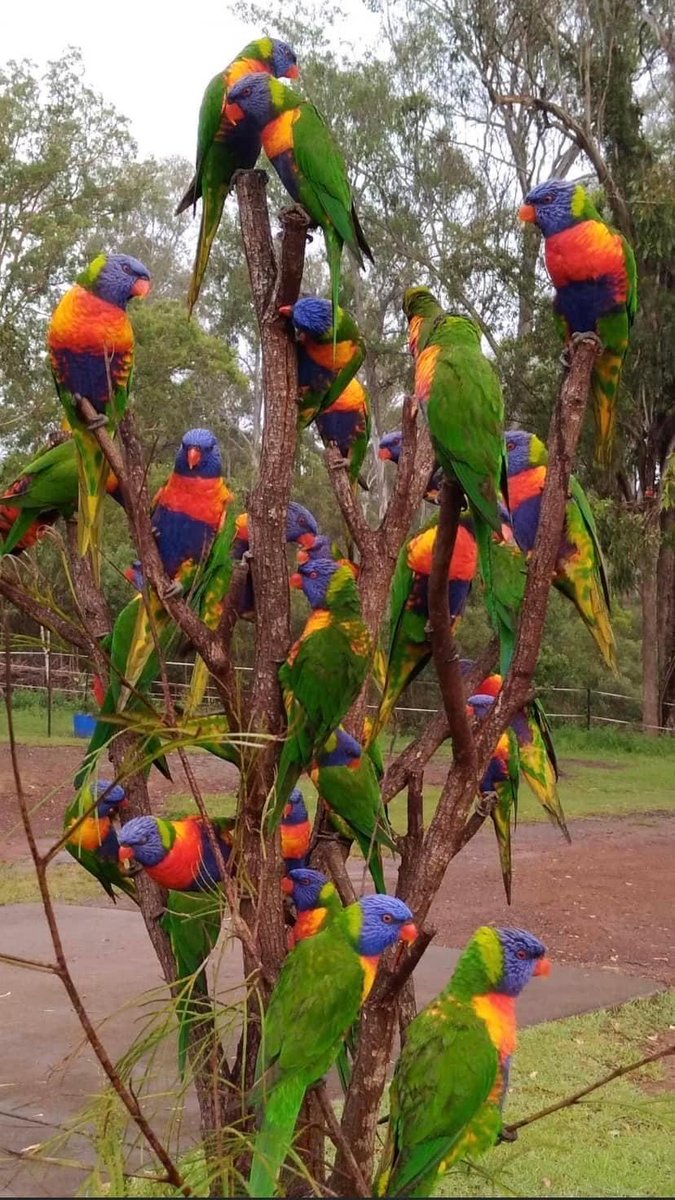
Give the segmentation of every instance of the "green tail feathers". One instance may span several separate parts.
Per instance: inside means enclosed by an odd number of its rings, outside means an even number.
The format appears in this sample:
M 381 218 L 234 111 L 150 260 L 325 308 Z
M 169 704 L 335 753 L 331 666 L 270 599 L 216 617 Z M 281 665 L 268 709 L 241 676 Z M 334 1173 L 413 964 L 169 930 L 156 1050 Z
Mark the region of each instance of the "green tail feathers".
M 618 387 L 621 375 L 624 355 L 610 352 L 606 350 L 596 364 L 593 372 L 591 388 L 596 435 L 595 462 L 606 471 L 610 469 L 612 464 L 616 431 L 616 408 Z
M 206 187 L 202 195 L 202 207 L 198 243 L 188 295 L 187 305 L 190 316 L 197 301 L 210 255 L 213 242 L 219 227 L 226 197 L 228 193 L 228 187 L 216 189 Z
M 305 1095 L 305 1085 L 295 1076 L 277 1084 L 268 1095 L 261 1129 L 257 1135 L 248 1188 L 250 1197 L 274 1197 L 278 1174 L 292 1146 L 293 1135 Z
M 168 895 L 168 907 L 160 922 L 170 939 L 176 964 L 179 992 L 176 998 L 176 1012 L 178 1023 L 178 1054 L 180 1075 L 184 1077 L 191 1031 L 212 1014 L 212 1005 L 208 995 L 205 966 L 219 936 L 222 917 L 221 896 L 215 891 L 206 895 L 193 895 L 182 892 L 170 891 Z

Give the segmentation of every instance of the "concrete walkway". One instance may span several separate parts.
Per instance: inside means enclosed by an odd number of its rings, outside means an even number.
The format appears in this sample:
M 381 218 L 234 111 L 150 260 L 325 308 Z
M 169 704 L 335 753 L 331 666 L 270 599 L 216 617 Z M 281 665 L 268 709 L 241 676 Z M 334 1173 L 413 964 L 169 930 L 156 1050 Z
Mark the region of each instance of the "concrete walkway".
M 48 973 L 15 968 L 0 962 L 0 1196 L 71 1195 L 82 1182 L 82 1173 L 72 1168 L 46 1168 L 28 1159 L 1 1161 L 5 1151 L 20 1151 L 51 1136 L 59 1125 L 69 1119 L 102 1085 L 102 1073 L 88 1046 L 82 1046 L 81 1029 L 59 980 Z M 57 912 L 64 945 L 73 974 L 91 1018 L 101 1025 L 101 1036 L 112 1058 L 118 1057 L 141 1031 L 151 1011 L 167 1004 L 162 978 L 138 912 L 129 910 L 57 905 Z M 611 1006 L 661 990 L 654 981 L 605 969 L 558 966 L 549 980 L 534 980 L 519 1004 L 520 1023 L 527 1025 Z M 52 961 L 51 945 L 41 906 L 30 904 L 0 908 L 0 952 L 47 962 Z M 421 1007 L 446 984 L 459 952 L 432 944 L 421 961 L 415 974 L 418 1002 Z M 239 949 L 225 947 L 217 965 L 217 989 L 223 998 L 242 979 Z M 163 1086 L 170 1088 L 176 1072 L 174 1039 L 169 1037 L 158 1052 Z M 72 1158 L 87 1151 L 81 1139 L 64 1156 Z M 188 1101 L 187 1121 L 194 1121 L 194 1105 Z

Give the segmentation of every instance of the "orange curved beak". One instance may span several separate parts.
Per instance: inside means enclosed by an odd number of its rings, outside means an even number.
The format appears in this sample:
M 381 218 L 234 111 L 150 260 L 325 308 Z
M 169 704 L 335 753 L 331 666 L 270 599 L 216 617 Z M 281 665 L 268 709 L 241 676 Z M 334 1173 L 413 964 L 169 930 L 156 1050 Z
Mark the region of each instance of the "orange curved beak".
M 287 69 L 286 76 L 292 79 L 296 79 L 300 77 L 300 71 L 298 65 L 294 64 Z
M 131 290 L 132 296 L 143 298 L 147 296 L 151 289 L 151 283 L 149 279 L 143 278 L 139 278 L 134 283 Z
M 546 956 L 544 956 L 537 961 L 533 973 L 534 976 L 538 976 L 547 977 L 551 974 L 552 966 L 550 959 Z
M 281 888 L 282 892 L 286 895 L 292 895 L 294 888 L 293 881 L 285 875 L 281 881 Z
M 317 536 L 310 532 L 301 535 L 297 540 L 297 544 L 301 547 L 308 549 L 313 547 Z
M 518 213 L 519 219 L 526 222 L 536 223 L 536 211 L 533 205 L 524 204 L 520 206 Z
M 227 103 L 225 106 L 225 116 L 233 125 L 241 121 L 245 118 L 245 114 L 242 108 L 237 103 Z
M 292 318 L 293 306 L 289 304 L 290 305 L 285 305 L 279 306 L 278 310 L 279 314 L 285 317 Z
M 190 470 L 192 470 L 199 466 L 202 460 L 202 451 L 197 447 L 190 447 L 187 452 L 187 460 Z
M 118 851 L 118 857 L 120 862 L 128 862 L 134 859 L 134 853 L 132 847 L 121 845 Z
M 305 548 L 301 547 L 298 551 L 297 556 L 297 561 L 298 565 L 303 565 L 309 561 L 309 553 Z
M 298 572 L 294 572 L 290 577 L 290 586 L 296 589 L 302 589 L 303 585 L 303 576 Z
M 384 461 L 388 461 L 392 459 L 391 451 L 387 447 L 378 449 L 378 458 Z
M 357 771 L 360 767 L 362 762 L 362 758 L 360 757 L 351 760 L 347 765 L 348 769 L 353 771 Z
M 400 939 L 405 942 L 411 944 L 415 941 L 418 936 L 418 930 L 416 925 L 412 922 L 407 922 L 402 928 L 400 934 Z

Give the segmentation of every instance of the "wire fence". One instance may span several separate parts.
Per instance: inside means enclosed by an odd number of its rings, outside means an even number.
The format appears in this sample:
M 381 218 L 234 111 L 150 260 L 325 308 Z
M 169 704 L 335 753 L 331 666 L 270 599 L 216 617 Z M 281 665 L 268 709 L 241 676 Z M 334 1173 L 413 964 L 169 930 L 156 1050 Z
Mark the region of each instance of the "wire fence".
M 94 713 L 97 709 L 90 661 L 83 655 L 54 651 L 46 644 L 43 650 L 16 650 L 11 652 L 11 681 L 18 706 L 44 709 L 47 736 L 51 736 L 54 709 Z M 636 696 L 581 687 L 562 687 L 545 685 L 538 690 L 547 715 L 554 724 L 568 724 L 589 730 L 603 726 L 631 730 L 647 728 L 670 734 L 675 733 L 675 705 L 671 705 L 673 719 L 665 726 L 645 726 L 642 721 L 641 700 Z M 435 679 L 414 680 L 406 692 L 406 702 L 395 710 L 397 727 L 400 733 L 417 733 L 438 710 L 440 699 Z M 167 662 L 166 671 L 172 696 L 179 706 L 189 689 L 193 663 L 188 660 Z M 218 692 L 208 686 L 203 703 L 206 708 L 219 706 Z M 151 690 L 151 697 L 161 704 L 163 693 L 158 681 Z M 235 669 L 243 678 L 252 673 L 252 668 L 244 666 Z M 5 659 L 0 661 L 0 682 L 4 683 Z

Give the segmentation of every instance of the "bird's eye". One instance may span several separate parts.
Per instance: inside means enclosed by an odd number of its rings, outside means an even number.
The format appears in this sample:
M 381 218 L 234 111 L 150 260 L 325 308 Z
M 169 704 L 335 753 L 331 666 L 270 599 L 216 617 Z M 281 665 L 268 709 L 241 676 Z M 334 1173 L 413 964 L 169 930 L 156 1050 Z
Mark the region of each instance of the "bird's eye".
M 382 916 L 382 921 L 387 924 L 392 923 L 393 919 L 392 915 L 388 913 L 384 913 Z
M 315 579 L 317 578 L 317 573 L 316 571 L 312 571 L 311 573 L 310 571 L 310 578 Z
M 511 450 L 515 449 L 515 442 L 513 441 L 507 441 L 506 446 L 507 444 L 507 450 Z
M 525 959 L 527 956 L 527 952 L 523 949 L 519 949 L 517 952 L 517 957 L 520 959 Z
M 247 97 L 251 95 L 251 90 L 253 90 L 249 87 L 247 87 L 242 91 L 241 95 L 244 97 Z
M 553 194 L 548 193 L 542 197 L 541 203 L 547 204 L 551 203 L 554 199 Z
M 122 265 L 122 270 L 129 275 L 135 274 L 134 273 L 132 269 L 128 264 L 124 263 Z

